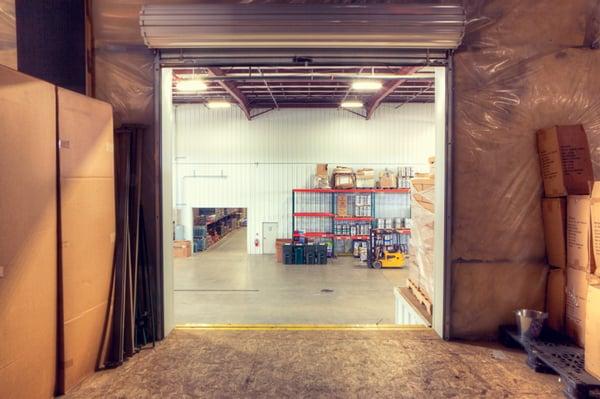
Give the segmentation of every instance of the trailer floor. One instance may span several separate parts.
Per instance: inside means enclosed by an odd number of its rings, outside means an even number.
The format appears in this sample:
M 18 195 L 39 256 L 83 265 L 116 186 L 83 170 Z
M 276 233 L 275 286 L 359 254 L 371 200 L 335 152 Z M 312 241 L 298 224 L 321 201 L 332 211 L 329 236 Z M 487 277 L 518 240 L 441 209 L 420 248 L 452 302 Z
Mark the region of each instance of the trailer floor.
M 525 365 L 525 354 L 489 344 L 481 345 L 441 341 L 431 330 L 419 329 L 383 330 L 276 330 L 263 328 L 253 330 L 177 329 L 155 349 L 142 351 L 119 368 L 96 373 L 69 394 L 68 398 L 230 398 L 246 397 L 283 398 L 294 397 L 350 398 L 560 398 L 562 388 L 556 376 L 535 373 Z
M 326 265 L 285 265 L 277 263 L 274 255 L 248 255 L 246 245 L 246 229 L 242 228 L 230 233 L 213 247 L 189 258 L 176 258 L 174 264 L 174 280 L 175 324 L 200 323 L 235 323 L 239 324 L 274 323 L 353 324 L 394 323 L 395 305 L 393 290 L 395 286 L 404 286 L 409 269 L 374 270 L 352 257 L 338 257 Z

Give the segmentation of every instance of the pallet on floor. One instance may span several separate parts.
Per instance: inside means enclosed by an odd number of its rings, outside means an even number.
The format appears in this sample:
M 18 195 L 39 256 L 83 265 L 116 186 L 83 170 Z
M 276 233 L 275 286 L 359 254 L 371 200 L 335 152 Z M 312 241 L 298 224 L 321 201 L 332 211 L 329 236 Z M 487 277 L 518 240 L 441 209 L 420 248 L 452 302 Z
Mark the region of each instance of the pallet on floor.
M 409 278 L 407 281 L 407 286 L 410 291 L 420 304 L 424 306 L 427 312 L 431 317 L 432 313 L 432 304 L 425 293 Z
M 500 342 L 506 346 L 523 348 L 527 354 L 527 365 L 537 372 L 557 374 L 564 385 L 564 393 L 566 397 L 573 399 L 581 399 L 593 397 L 600 397 L 600 381 L 585 371 L 584 366 L 584 351 L 575 344 L 569 337 L 548 329 L 543 332 L 540 338 L 534 339 L 523 337 L 518 333 L 516 326 L 501 326 L 499 330 Z

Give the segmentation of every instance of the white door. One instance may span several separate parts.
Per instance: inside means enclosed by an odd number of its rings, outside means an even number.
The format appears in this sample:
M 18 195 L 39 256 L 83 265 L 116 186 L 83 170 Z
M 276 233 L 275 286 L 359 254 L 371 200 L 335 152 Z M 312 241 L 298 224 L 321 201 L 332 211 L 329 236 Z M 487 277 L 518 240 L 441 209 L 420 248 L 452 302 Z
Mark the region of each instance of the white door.
M 278 223 L 274 222 L 264 222 L 262 230 L 263 230 L 263 237 L 262 241 L 263 247 L 263 254 L 275 254 L 276 249 L 275 245 L 277 236 L 278 227 Z

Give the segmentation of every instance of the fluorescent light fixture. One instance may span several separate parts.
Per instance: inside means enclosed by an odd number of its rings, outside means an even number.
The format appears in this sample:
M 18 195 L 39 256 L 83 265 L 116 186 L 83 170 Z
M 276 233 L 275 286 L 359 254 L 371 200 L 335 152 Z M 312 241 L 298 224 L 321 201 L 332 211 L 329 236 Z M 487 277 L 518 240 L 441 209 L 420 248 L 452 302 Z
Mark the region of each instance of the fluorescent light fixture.
M 343 108 L 359 108 L 363 107 L 363 103 L 360 101 L 344 101 L 339 105 Z
M 207 90 L 207 86 L 204 81 L 197 79 L 187 79 L 185 80 L 181 80 L 176 83 L 177 90 L 182 91 L 194 92 L 203 91 Z
M 231 107 L 231 103 L 227 101 L 220 100 L 218 101 L 210 101 L 207 103 L 207 107 L 211 109 L 220 109 L 229 108 Z
M 379 81 L 375 80 L 358 80 L 353 82 L 352 83 L 352 88 L 353 90 L 362 91 L 376 91 L 381 89 L 383 84 Z

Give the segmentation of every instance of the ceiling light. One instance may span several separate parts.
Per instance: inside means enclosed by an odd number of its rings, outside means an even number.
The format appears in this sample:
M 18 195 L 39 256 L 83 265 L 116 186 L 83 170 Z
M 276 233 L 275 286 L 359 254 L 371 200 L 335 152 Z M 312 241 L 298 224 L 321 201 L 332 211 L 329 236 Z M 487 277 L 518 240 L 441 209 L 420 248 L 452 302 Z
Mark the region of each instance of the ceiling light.
M 193 92 L 204 91 L 208 88 L 204 81 L 197 79 L 187 79 L 185 80 L 181 80 L 176 83 L 177 90 L 182 91 L 188 91 Z
M 363 103 L 360 101 L 344 101 L 339 105 L 343 108 L 359 108 L 363 107 Z
M 221 100 L 219 101 L 210 101 L 207 103 L 207 107 L 211 109 L 220 109 L 229 108 L 231 107 L 231 103 L 227 101 L 223 101 Z
M 360 80 L 352 82 L 352 88 L 353 90 L 362 91 L 376 91 L 381 89 L 383 84 L 379 81 L 373 80 Z

